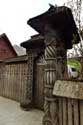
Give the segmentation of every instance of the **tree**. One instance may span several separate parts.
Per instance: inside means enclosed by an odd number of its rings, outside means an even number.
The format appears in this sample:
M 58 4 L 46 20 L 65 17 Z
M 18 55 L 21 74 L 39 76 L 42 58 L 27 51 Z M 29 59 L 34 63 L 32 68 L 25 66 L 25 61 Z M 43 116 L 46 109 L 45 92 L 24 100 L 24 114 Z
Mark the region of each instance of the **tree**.
M 81 39 L 80 44 L 76 45 L 73 45 L 74 51 L 75 51 L 74 54 L 75 52 L 74 56 L 78 56 L 79 55 L 83 57 L 83 45 L 82 41 L 83 37 L 83 30 L 82 17 L 82 0 L 67 0 L 67 3 L 64 4 L 69 7 L 70 8 L 71 8 L 73 16 L 74 16 L 74 19 L 77 25 L 77 29 L 78 28 Z M 75 35 L 73 39 L 74 41 L 75 39 Z
M 83 38 L 83 26 L 82 21 L 83 23 L 82 18 L 82 0 L 67 0 L 67 1 L 66 5 L 71 8 L 75 21 L 77 25 L 77 29 L 78 28 L 81 39 L 80 43 L 77 45 L 73 45 L 74 53 L 75 51 L 75 56 L 81 55 L 80 56 L 82 57 L 80 62 L 81 64 L 81 68 L 80 77 L 79 77 L 82 81 L 83 79 L 83 42 L 82 44 L 83 40 L 82 42 Z M 74 39 L 75 41 L 75 38 Z
M 79 30 L 81 30 L 82 26 L 82 0 L 67 0 L 67 2 L 68 3 L 64 4 L 71 8 L 75 21 Z

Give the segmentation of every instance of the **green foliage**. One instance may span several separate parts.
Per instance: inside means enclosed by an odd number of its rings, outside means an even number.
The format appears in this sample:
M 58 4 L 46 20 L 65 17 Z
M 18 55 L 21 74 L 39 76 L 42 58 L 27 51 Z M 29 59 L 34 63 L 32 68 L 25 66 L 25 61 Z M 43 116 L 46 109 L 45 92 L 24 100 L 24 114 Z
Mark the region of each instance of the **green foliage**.
M 70 65 L 76 67 L 77 71 L 79 71 L 79 73 L 81 69 L 81 65 L 79 61 L 75 59 L 68 59 L 67 61 L 67 65 Z

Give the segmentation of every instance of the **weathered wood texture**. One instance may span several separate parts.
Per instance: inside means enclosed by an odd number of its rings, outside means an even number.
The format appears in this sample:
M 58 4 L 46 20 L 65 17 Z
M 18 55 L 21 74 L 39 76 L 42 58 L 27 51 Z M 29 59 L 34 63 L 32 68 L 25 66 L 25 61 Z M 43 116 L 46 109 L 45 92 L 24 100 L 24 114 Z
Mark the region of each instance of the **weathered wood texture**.
M 44 65 L 43 65 L 39 63 L 36 65 L 35 74 L 35 81 L 33 86 L 34 90 L 34 94 L 33 92 L 34 96 L 34 103 L 36 108 L 43 109 L 44 107 L 43 108 L 44 100 Z
M 26 63 L 15 63 L 11 64 L 1 64 L 0 67 L 0 95 L 5 97 L 13 99 L 17 101 L 20 101 L 23 96 L 24 92 L 25 84 L 27 80 L 27 67 Z
M 66 98 L 59 98 L 59 125 L 83 125 L 83 100 L 72 99 Z
M 10 63 L 12 62 L 8 63 L 0 63 L 0 96 L 2 96 L 15 100 L 19 102 L 23 102 L 25 95 L 24 96 L 26 89 L 26 84 L 28 81 L 28 70 L 27 61 L 20 62 L 19 60 L 19 62 L 15 63 L 17 62 Z M 34 82 L 33 88 L 34 86 L 33 95 L 33 103 L 36 108 L 43 109 L 44 99 L 44 65 L 40 65 L 36 63 L 34 76 L 35 78 L 33 84 Z
M 83 125 L 83 101 L 80 101 L 79 107 L 80 109 L 80 125 Z
M 72 104 L 71 99 L 68 99 L 68 123 L 69 125 L 73 125 L 73 121 L 72 112 Z
M 63 125 L 63 107 L 62 98 L 59 98 L 59 104 L 58 102 L 59 106 L 59 113 L 58 111 L 59 117 L 59 125 Z

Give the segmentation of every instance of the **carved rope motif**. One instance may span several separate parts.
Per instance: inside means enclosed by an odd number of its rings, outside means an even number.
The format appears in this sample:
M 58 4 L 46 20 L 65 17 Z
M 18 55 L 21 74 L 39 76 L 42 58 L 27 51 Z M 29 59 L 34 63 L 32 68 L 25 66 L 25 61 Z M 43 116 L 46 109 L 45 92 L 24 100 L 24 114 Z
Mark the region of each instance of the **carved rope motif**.
M 48 27 L 47 33 L 45 35 L 45 41 L 46 45 L 45 54 L 45 62 L 46 60 L 45 69 L 45 88 L 44 92 L 45 94 L 45 98 L 44 109 L 45 113 L 43 121 L 43 125 L 58 125 L 58 107 L 57 98 L 55 97 L 53 97 L 52 93 L 54 85 L 56 80 L 59 79 L 63 78 L 63 74 L 65 70 L 66 53 L 66 51 L 64 48 L 64 46 L 60 41 L 59 34 L 55 34 L 58 33 Z M 62 45 L 59 44 L 61 43 Z

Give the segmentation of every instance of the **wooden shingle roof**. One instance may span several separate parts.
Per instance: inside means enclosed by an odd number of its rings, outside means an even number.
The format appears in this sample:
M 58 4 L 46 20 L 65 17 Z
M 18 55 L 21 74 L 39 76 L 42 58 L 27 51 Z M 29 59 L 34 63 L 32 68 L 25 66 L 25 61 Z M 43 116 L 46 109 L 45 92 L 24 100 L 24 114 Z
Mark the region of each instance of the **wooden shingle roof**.
M 78 32 L 73 16 L 70 8 L 64 6 L 58 7 L 52 7 L 54 6 L 51 7 L 44 13 L 28 20 L 27 23 L 38 32 L 43 35 L 44 35 L 44 26 L 48 23 L 49 25 L 50 23 L 52 27 L 55 31 L 57 29 L 61 32 L 64 39 L 66 48 L 68 49 L 72 48 L 72 46 L 73 42 L 72 44 L 73 36 L 77 37 L 75 39 L 74 45 L 75 44 L 79 43 L 80 39 L 80 37 L 78 33 Z

